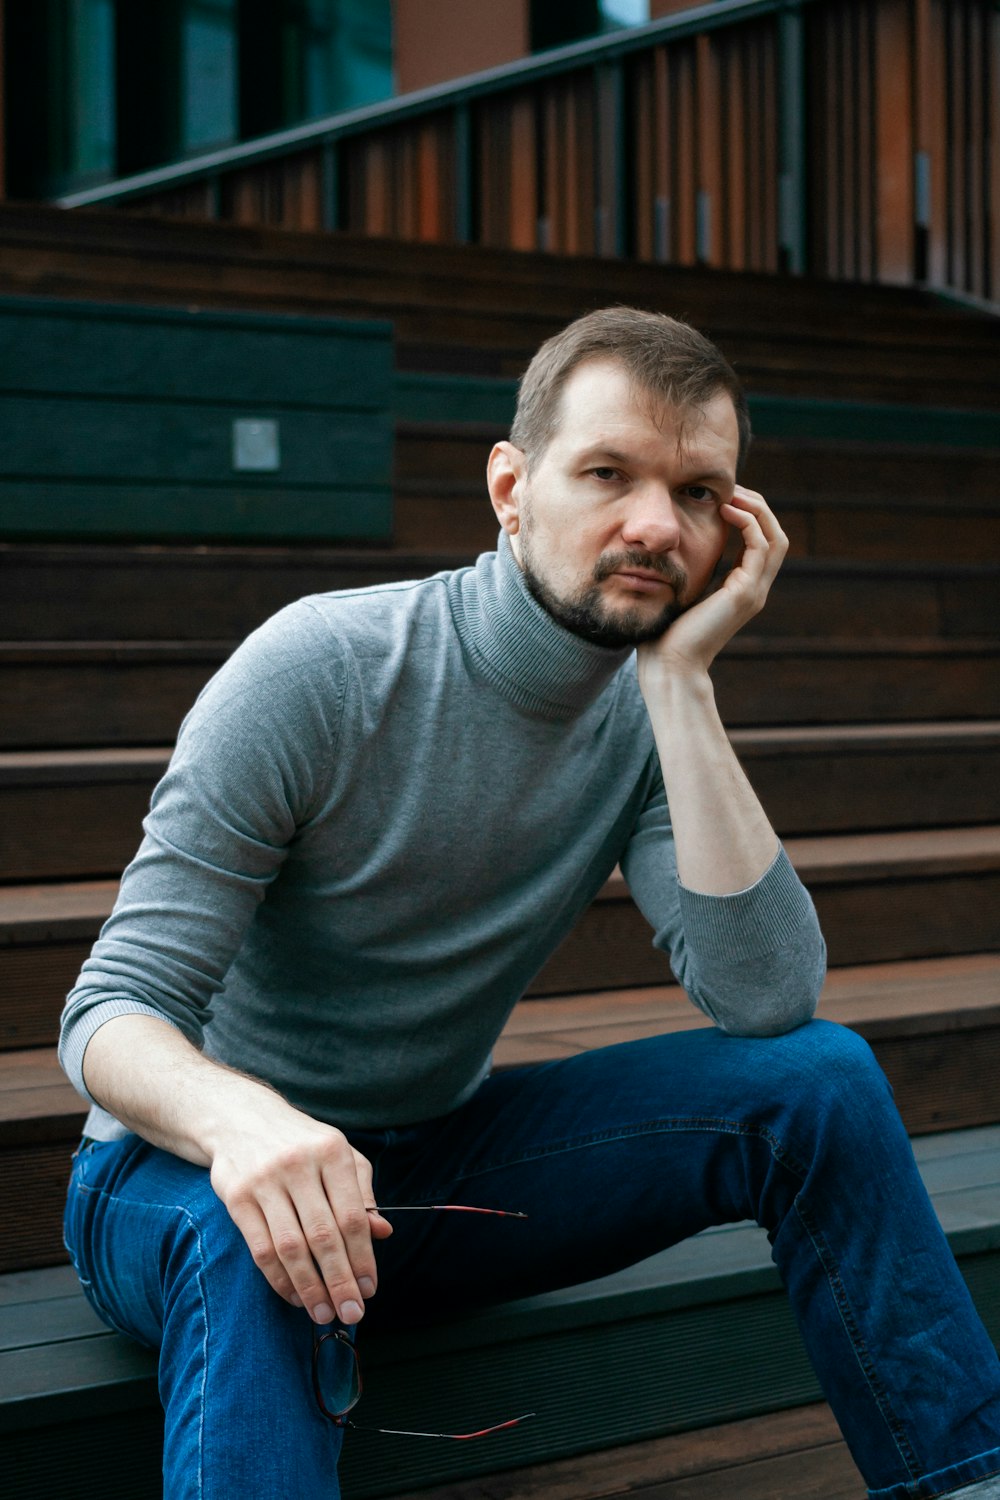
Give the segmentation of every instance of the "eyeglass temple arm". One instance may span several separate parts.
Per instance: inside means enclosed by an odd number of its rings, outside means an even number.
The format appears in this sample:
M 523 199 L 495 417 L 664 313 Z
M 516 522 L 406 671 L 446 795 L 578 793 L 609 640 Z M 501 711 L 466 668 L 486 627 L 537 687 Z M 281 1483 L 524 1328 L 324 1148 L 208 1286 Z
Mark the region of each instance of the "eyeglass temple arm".
M 386 1213 L 408 1211 L 449 1211 L 471 1213 L 505 1217 L 526 1220 L 529 1216 L 524 1212 L 503 1210 L 457 1204 L 428 1204 L 424 1205 L 373 1205 L 368 1207 L 368 1212 Z

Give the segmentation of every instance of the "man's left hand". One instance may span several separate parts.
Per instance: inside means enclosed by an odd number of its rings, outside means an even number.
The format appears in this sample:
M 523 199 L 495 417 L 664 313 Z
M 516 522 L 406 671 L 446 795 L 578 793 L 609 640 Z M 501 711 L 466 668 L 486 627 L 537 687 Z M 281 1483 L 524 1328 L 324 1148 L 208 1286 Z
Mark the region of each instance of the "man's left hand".
M 741 532 L 742 554 L 719 588 L 680 615 L 660 638 L 638 646 L 639 681 L 645 692 L 648 679 L 664 673 L 704 674 L 722 649 L 735 634 L 762 609 L 788 549 L 788 540 L 762 495 L 736 485 L 732 502 L 719 507 L 721 517 Z

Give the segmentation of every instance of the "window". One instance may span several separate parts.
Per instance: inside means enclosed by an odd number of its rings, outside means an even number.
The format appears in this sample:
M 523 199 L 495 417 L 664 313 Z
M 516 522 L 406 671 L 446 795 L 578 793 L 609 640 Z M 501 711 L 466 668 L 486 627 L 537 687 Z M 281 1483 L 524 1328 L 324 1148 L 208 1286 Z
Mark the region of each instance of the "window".
M 625 27 L 649 22 L 649 0 L 530 0 L 530 44 L 533 52 L 543 51 Z
M 48 197 L 151 168 L 290 125 L 390 97 L 393 92 L 391 0 L 5 0 L 5 95 L 8 190 L 11 197 Z

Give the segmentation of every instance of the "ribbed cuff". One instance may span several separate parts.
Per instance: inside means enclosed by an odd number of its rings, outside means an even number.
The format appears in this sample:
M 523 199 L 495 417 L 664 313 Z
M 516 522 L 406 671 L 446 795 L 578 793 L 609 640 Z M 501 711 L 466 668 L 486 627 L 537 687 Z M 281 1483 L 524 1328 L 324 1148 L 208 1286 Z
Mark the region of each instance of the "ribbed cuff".
M 73 1087 L 91 1104 L 100 1106 L 87 1089 L 83 1077 L 83 1062 L 86 1048 L 94 1034 L 108 1021 L 116 1017 L 133 1014 L 150 1016 L 180 1029 L 172 1019 L 161 1011 L 123 995 L 104 999 L 83 1010 L 64 1030 L 59 1047 L 59 1061 Z
M 680 904 L 683 927 L 689 946 L 705 958 L 729 962 L 762 957 L 802 938 L 803 930 L 816 923 L 812 901 L 782 847 L 769 868 L 755 884 L 742 891 L 722 896 L 704 895 L 679 884 Z

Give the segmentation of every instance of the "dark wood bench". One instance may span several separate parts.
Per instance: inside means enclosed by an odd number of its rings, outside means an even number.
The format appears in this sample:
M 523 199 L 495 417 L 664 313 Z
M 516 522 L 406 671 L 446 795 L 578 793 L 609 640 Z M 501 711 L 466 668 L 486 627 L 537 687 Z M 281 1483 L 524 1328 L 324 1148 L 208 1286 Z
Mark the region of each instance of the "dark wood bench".
M 503 1306 L 428 1331 L 372 1336 L 365 1341 L 365 1419 L 375 1425 L 472 1424 L 527 1410 L 538 1413 L 531 1422 L 484 1444 L 422 1445 L 361 1433 L 351 1433 L 342 1464 L 345 1498 L 359 1500 L 638 1441 L 814 1402 L 820 1396 L 769 1254 L 766 1236 L 752 1225 L 715 1229 L 613 1277 Z M 99 1455 L 103 1500 L 158 1495 L 157 1417 L 152 1357 L 101 1326 L 85 1303 L 68 1266 L 0 1278 L 0 1419 L 7 1479 L 17 1495 L 73 1500 L 90 1493 L 86 1458 Z M 1000 1127 L 923 1137 L 915 1146 L 920 1168 L 968 1283 L 994 1338 L 1000 1337 Z

